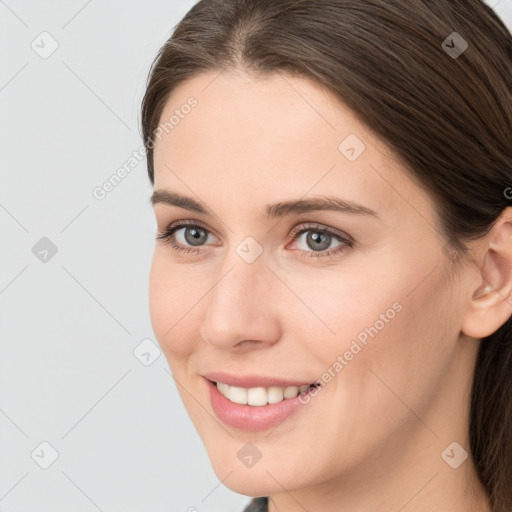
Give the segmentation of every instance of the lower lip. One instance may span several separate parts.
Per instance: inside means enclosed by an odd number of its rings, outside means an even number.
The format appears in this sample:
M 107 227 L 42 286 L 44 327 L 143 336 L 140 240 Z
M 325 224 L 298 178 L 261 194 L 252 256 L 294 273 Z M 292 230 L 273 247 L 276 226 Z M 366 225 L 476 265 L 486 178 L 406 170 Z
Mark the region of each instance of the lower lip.
M 231 401 L 221 394 L 215 383 L 206 380 L 210 393 L 210 397 L 213 409 L 217 416 L 227 425 L 240 429 L 251 431 L 261 431 L 269 429 L 278 425 L 294 412 L 305 405 L 299 400 L 300 394 L 295 398 L 285 399 L 278 403 L 261 406 L 255 406 L 238 404 Z

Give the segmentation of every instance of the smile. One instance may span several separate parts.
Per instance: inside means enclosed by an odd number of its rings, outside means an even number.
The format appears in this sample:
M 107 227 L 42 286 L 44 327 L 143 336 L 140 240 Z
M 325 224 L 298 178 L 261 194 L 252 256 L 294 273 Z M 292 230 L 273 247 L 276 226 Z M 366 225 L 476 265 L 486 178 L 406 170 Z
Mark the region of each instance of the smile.
M 222 382 L 216 382 L 217 390 L 226 398 L 232 402 L 243 405 L 262 406 L 269 404 L 275 404 L 287 399 L 292 399 L 305 392 L 311 387 L 315 387 L 315 384 L 309 385 L 281 387 L 273 386 L 268 388 L 262 387 L 245 388 L 236 386 L 231 386 Z
M 248 388 L 228 384 L 221 381 L 215 381 L 204 379 L 211 403 L 212 409 L 219 419 L 229 426 L 248 431 L 260 431 L 278 427 L 287 417 L 300 410 L 306 410 L 305 403 L 301 398 L 306 396 L 319 385 L 315 384 L 309 385 L 305 384 L 281 386 L 271 385 L 267 387 L 260 386 Z M 274 384 L 276 379 L 266 379 Z

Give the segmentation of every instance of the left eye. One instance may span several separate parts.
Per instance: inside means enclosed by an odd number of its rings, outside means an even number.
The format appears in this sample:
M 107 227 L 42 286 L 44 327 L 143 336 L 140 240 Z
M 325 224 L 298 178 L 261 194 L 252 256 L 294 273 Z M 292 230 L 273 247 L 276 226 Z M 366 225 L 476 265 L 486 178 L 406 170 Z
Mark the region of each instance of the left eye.
M 322 251 L 332 248 L 331 245 L 338 237 L 328 231 L 324 231 L 309 229 L 303 230 L 294 236 L 298 241 L 298 248 L 302 250 Z M 338 246 L 343 244 L 343 241 L 339 240 Z M 300 245 L 302 241 L 302 246 Z
M 343 252 L 354 245 L 353 239 L 349 236 L 334 231 L 329 228 L 323 227 L 317 224 L 299 226 L 303 229 L 293 231 L 288 237 L 294 240 L 297 239 L 298 248 L 302 251 L 304 257 L 323 257 Z M 332 247 L 332 243 L 337 241 L 338 245 Z

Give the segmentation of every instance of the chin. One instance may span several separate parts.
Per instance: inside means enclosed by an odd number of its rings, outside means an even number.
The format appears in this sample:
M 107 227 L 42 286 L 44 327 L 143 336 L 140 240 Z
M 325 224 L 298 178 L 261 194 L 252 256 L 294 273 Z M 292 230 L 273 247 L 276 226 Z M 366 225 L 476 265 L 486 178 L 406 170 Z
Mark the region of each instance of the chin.
M 282 488 L 278 484 L 267 472 L 253 473 L 254 470 L 248 469 L 233 471 L 226 479 L 226 474 L 230 472 L 219 474 L 215 473 L 225 486 L 234 492 L 250 497 L 254 497 L 267 496 L 278 492 L 282 492 Z
M 291 468 L 276 466 L 270 466 L 261 460 L 251 467 L 247 467 L 241 462 L 225 456 L 226 450 L 215 459 L 211 456 L 210 461 L 217 477 L 226 487 L 235 492 L 244 495 L 252 497 L 266 496 L 276 493 L 283 492 L 283 487 L 289 492 L 308 484 L 305 482 L 299 482 L 296 475 L 291 474 L 295 470 Z

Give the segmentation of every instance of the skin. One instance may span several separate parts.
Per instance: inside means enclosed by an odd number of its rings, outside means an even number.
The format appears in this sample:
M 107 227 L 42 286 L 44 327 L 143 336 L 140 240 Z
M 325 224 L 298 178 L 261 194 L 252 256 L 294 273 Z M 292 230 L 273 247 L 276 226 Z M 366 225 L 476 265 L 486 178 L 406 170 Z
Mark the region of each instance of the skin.
M 257 78 L 240 71 L 202 74 L 181 84 L 169 98 L 161 118 L 166 120 L 193 95 L 199 104 L 155 145 L 155 190 L 170 190 L 196 199 L 215 214 L 211 216 L 160 203 L 153 205 L 159 233 L 178 220 L 199 221 L 211 233 L 198 254 L 174 251 L 169 243 L 157 240 L 150 275 L 151 323 L 177 384 L 184 405 L 204 443 L 216 475 L 230 489 L 248 496 L 270 496 L 269 511 L 458 511 L 490 511 L 486 494 L 476 475 L 471 456 L 453 470 L 440 455 L 454 441 L 469 451 L 467 432 L 470 390 L 480 338 L 494 332 L 511 314 L 512 229 L 509 209 L 488 235 L 471 246 L 478 266 L 455 266 L 435 225 L 434 204 L 428 194 L 413 183 L 393 152 L 325 89 L 305 79 L 278 74 Z M 283 377 L 314 382 L 346 352 L 357 335 L 374 324 L 397 302 L 402 308 L 310 402 L 270 432 L 248 432 L 223 425 L 213 411 L 201 374 L 210 371 Z M 294 214 L 280 219 L 265 219 L 265 204 L 332 194 L 376 210 L 378 217 L 327 211 Z M 291 231 L 310 222 L 351 236 L 356 242 L 335 254 L 341 243 L 333 236 L 328 255 L 319 256 L 304 234 L 289 240 Z M 355 134 L 367 147 L 355 161 L 349 161 L 337 146 L 350 134 Z M 249 264 L 234 250 L 248 235 L 255 238 L 264 252 Z M 256 445 L 263 456 L 253 467 L 245 467 L 236 454 L 248 441 Z M 189 247 L 182 228 L 176 235 L 176 242 Z

